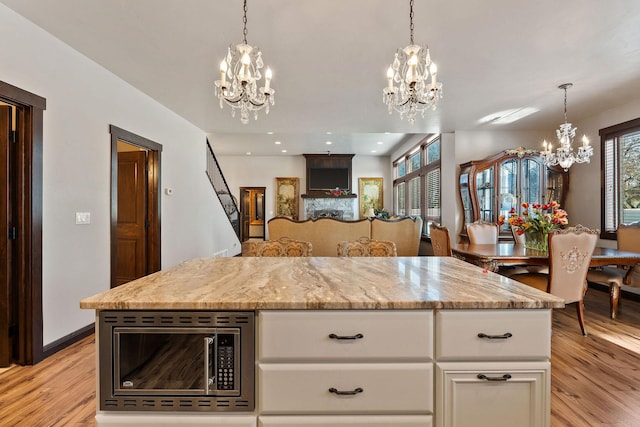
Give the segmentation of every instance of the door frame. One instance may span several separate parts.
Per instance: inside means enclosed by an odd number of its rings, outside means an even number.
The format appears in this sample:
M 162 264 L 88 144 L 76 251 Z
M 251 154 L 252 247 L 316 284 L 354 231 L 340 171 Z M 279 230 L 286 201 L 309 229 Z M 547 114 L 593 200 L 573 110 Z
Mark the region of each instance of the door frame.
M 16 211 L 18 234 L 15 244 L 17 255 L 17 261 L 15 266 L 18 289 L 18 313 L 17 354 L 16 362 L 20 364 L 36 364 L 44 358 L 43 337 L 42 284 L 42 219 L 43 213 L 42 204 L 43 182 L 43 112 L 46 108 L 46 99 L 0 80 L 0 98 L 16 106 L 17 156 L 17 207 Z
M 253 191 L 260 192 L 262 193 L 262 207 L 263 217 L 265 216 L 266 203 L 265 199 L 266 191 L 266 187 L 257 187 L 240 187 L 239 192 L 240 195 L 239 200 L 239 210 L 241 237 L 241 242 L 249 239 L 251 233 L 250 231 L 251 223 L 246 224 L 245 213 L 246 207 L 245 198 L 247 194 L 251 195 Z M 262 239 L 266 239 L 266 220 L 263 218 L 262 226 Z M 245 224 L 248 230 L 248 235 L 244 235 Z M 254 201 L 250 199 L 249 204 L 253 203 Z
M 147 217 L 148 221 L 147 234 L 147 269 L 148 273 L 159 271 L 161 267 L 161 189 L 160 181 L 161 173 L 161 159 L 162 145 L 110 124 L 111 144 L 111 232 L 110 241 L 111 261 L 110 287 L 116 287 L 117 271 L 117 242 L 118 164 L 118 153 L 117 149 L 118 141 L 122 141 L 148 150 L 147 161 Z

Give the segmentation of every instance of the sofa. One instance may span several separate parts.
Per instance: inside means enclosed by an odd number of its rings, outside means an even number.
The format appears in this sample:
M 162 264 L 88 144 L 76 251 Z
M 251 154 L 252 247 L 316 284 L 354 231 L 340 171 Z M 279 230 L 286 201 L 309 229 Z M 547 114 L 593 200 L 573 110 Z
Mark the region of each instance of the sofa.
M 378 218 L 347 221 L 330 218 L 320 218 L 297 221 L 284 217 L 276 217 L 269 220 L 267 224 L 270 239 L 275 240 L 285 237 L 297 240 L 307 241 L 312 244 L 313 256 L 337 256 L 338 243 L 343 241 L 354 240 L 365 237 L 375 240 L 386 240 L 395 242 L 398 256 L 418 256 L 422 229 L 422 218 L 405 217 L 393 220 L 383 220 Z

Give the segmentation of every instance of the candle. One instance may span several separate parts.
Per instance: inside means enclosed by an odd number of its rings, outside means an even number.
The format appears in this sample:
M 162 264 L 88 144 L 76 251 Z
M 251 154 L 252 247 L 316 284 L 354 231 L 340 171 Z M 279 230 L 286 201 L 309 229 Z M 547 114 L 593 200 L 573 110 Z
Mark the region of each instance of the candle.
M 266 72 L 265 73 L 265 87 L 264 91 L 267 92 L 271 91 L 270 90 L 270 81 L 272 77 L 272 72 L 270 68 L 267 68 Z
M 221 84 L 223 86 L 225 86 L 225 77 L 227 69 L 227 64 L 225 60 L 223 60 L 220 65 Z
M 545 153 L 549 152 L 547 150 L 547 141 L 545 140 L 543 140 L 543 152 Z
M 387 73 L 388 87 L 389 91 L 393 91 L 393 75 L 394 75 L 392 67 L 390 66 L 387 71 Z
M 245 82 L 249 80 L 250 74 L 248 70 L 248 67 L 251 61 L 249 56 L 246 52 L 241 58 L 242 69 L 240 74 L 241 80 Z
M 410 66 L 410 78 L 409 82 L 416 82 L 417 78 L 416 77 L 416 69 L 418 60 L 416 54 L 412 55 L 408 62 Z
M 587 147 L 589 144 L 589 139 L 585 136 L 587 135 L 583 135 L 582 139 L 583 145 L 583 147 Z
M 436 85 L 437 66 L 436 65 L 435 63 L 432 63 L 430 67 L 430 71 L 432 79 L 432 81 L 431 83 L 434 88 Z

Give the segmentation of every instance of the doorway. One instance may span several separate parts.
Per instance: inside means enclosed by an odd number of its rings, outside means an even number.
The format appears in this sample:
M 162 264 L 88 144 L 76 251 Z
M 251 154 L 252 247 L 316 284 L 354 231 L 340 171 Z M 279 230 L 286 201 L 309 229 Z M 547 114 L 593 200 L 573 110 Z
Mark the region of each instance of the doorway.
M 265 191 L 266 187 L 240 187 L 240 196 L 241 240 L 242 242 L 251 239 L 265 239 Z
M 111 282 L 112 288 L 160 270 L 161 266 L 160 236 L 160 156 L 162 149 L 161 145 L 111 125 L 110 129 L 111 135 L 111 168 L 112 172 L 111 189 Z
M 43 111 L 46 107 L 46 99 L 1 81 L 0 82 L 0 193 L 0 270 L 0 366 L 7 366 L 13 363 L 24 365 L 37 363 L 44 358 L 43 337 L 42 292 L 42 170 Z

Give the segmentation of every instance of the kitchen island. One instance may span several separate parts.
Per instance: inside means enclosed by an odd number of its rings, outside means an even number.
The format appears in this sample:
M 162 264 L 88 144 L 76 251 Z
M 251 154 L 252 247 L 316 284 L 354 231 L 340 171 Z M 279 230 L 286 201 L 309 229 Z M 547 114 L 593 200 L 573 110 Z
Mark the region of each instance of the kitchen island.
M 343 258 L 233 258 L 194 259 L 81 301 L 81 308 L 97 310 L 97 331 L 105 329 L 100 316 L 106 313 L 143 314 L 142 318 L 171 311 L 178 320 L 188 313 L 227 312 L 255 314 L 255 350 L 251 356 L 253 383 L 254 404 L 246 410 L 172 410 L 169 414 L 158 410 L 110 410 L 98 395 L 97 426 L 160 425 L 321 426 L 369 425 L 374 426 L 549 426 L 550 413 L 550 361 L 551 309 L 565 306 L 562 300 L 451 257 Z M 97 339 L 100 358 L 104 356 L 105 337 Z

